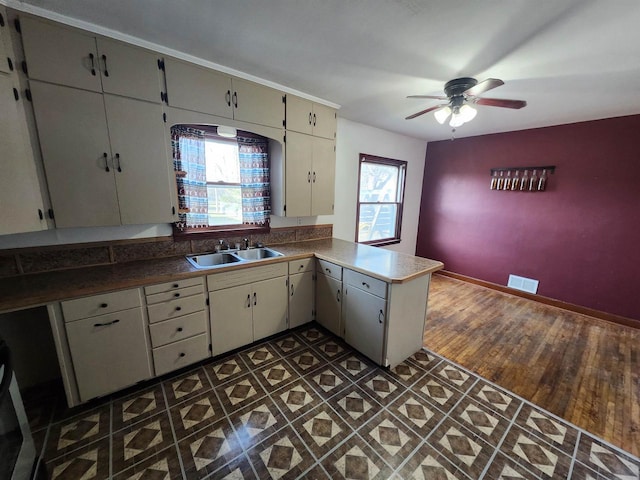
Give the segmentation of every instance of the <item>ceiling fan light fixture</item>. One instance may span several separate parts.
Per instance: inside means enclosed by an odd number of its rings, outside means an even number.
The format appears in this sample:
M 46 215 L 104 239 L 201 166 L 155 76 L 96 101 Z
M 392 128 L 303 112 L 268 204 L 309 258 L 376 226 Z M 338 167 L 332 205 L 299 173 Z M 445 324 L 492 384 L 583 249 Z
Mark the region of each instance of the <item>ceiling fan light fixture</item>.
M 453 112 L 449 125 L 453 128 L 456 128 L 461 126 L 465 123 L 463 119 L 461 114 Z
M 435 110 L 434 115 L 439 124 L 444 124 L 444 123 L 447 119 L 451 113 L 451 108 L 448 106 L 446 106 L 436 111 Z
M 474 119 L 477 114 L 477 110 L 469 105 L 467 104 L 466 104 L 461 107 L 460 106 L 459 114 L 462 118 L 463 123 L 469 122 L 470 121 Z

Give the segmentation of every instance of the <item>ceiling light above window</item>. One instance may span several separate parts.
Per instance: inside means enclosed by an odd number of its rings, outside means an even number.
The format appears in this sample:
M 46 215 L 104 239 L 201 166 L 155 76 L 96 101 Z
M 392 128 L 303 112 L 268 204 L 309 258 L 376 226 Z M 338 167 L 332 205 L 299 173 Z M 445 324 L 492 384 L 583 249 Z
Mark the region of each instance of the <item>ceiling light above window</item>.
M 236 128 L 232 127 L 224 126 L 218 126 L 217 129 L 217 134 L 222 137 L 229 138 L 236 138 L 237 134 L 237 132 Z

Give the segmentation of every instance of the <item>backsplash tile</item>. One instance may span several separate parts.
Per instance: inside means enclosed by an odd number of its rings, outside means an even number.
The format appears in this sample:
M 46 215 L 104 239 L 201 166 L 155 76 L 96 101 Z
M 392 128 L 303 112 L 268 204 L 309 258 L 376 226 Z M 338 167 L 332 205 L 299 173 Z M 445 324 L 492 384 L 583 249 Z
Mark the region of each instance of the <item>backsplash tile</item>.
M 110 263 L 109 251 L 107 246 L 71 248 L 63 246 L 60 248 L 46 248 L 42 250 L 30 250 L 23 253 L 19 253 L 20 260 L 24 273 L 32 273 L 94 265 L 100 265 Z
M 313 240 L 332 237 L 332 226 L 320 226 L 312 228 L 306 227 L 296 229 L 296 241 Z
M 119 263 L 138 260 L 154 258 L 184 255 L 191 253 L 189 241 L 175 241 L 170 237 L 166 240 L 160 241 L 142 242 L 127 244 L 117 244 L 112 247 L 115 258 L 115 263 Z

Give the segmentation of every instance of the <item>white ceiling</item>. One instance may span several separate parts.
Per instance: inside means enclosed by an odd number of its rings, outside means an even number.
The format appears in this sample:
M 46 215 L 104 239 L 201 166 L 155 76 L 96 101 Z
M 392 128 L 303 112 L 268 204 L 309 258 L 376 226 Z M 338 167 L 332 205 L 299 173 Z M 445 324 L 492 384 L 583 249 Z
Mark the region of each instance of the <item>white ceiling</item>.
M 439 102 L 404 98 L 411 94 L 441 95 L 444 83 L 454 77 L 471 76 L 481 80 L 490 77 L 503 79 L 506 84 L 483 96 L 526 100 L 528 104 L 522 111 L 480 106 L 476 119 L 458 129 L 455 137 L 462 137 L 640 113 L 640 0 L 230 0 L 26 0 L 5 0 L 10 6 L 42 14 L 40 8 L 157 44 L 341 105 L 340 117 L 430 141 L 451 138 L 451 127 L 438 124 L 430 113 L 409 121 L 406 116 Z

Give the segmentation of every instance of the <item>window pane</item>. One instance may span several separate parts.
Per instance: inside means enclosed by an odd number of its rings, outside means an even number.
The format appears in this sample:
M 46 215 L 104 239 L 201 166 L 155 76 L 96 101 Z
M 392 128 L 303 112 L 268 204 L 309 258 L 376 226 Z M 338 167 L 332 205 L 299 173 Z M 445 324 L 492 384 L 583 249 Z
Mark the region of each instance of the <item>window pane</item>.
M 365 162 L 361 162 L 359 202 L 369 202 L 384 201 L 393 202 L 397 201 L 397 191 L 399 175 L 399 168 L 395 166 Z
M 208 212 L 209 224 L 213 226 L 222 225 L 242 224 L 241 186 L 235 186 L 207 185 L 208 201 Z
M 382 204 L 378 205 L 362 204 L 360 207 L 358 241 L 363 242 L 396 237 L 396 232 L 397 204 Z
M 206 166 L 206 178 L 207 182 L 211 182 L 240 183 L 240 178 L 238 154 L 238 147 L 237 143 L 207 139 L 205 144 Z

